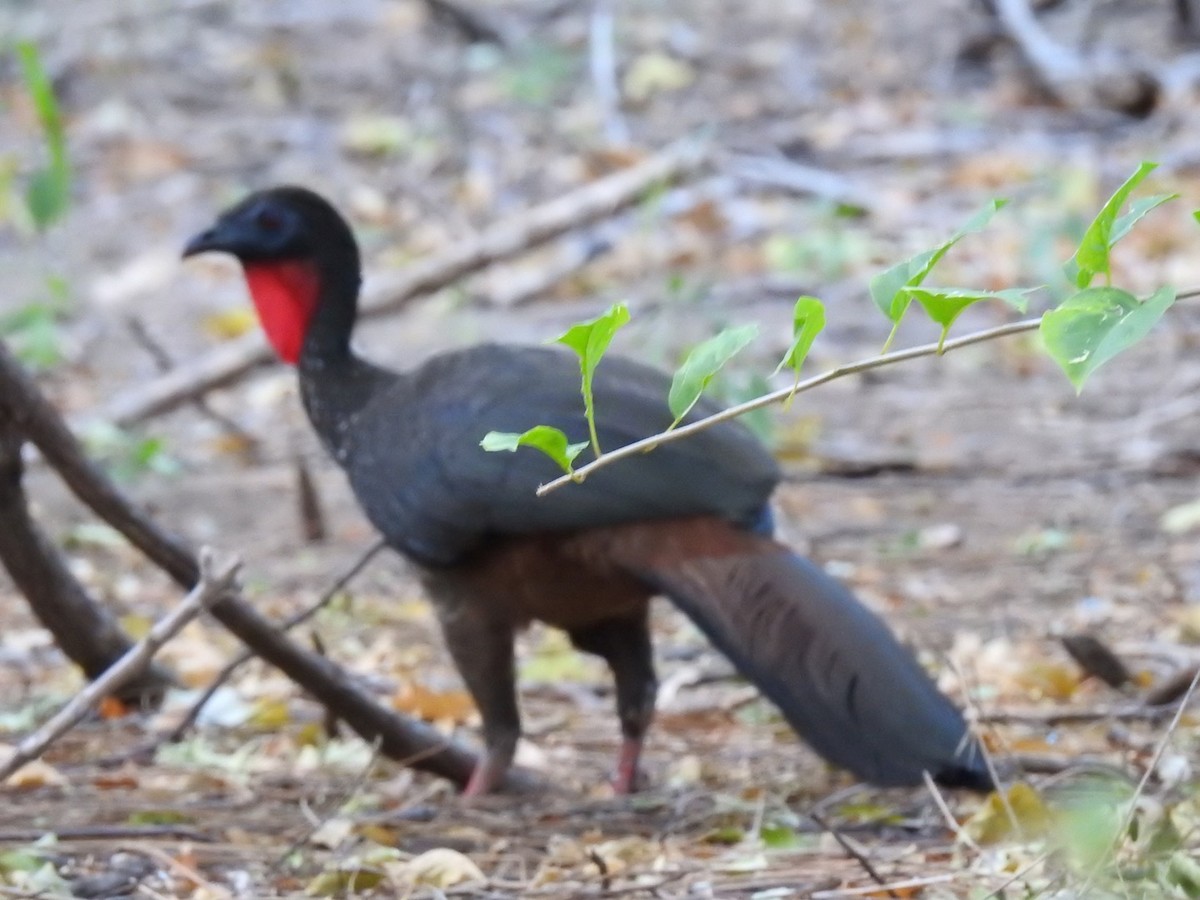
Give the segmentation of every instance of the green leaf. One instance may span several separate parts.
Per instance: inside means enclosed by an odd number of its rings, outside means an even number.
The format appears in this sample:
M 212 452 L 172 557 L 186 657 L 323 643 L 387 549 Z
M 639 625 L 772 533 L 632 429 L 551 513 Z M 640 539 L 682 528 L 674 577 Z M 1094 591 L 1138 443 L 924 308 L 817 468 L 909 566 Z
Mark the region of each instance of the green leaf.
M 30 215 L 37 227 L 43 230 L 64 214 L 68 204 L 70 187 L 70 170 L 66 149 L 65 131 L 61 113 L 51 82 L 45 71 L 36 45 L 29 42 L 20 42 L 15 46 L 26 89 L 37 113 L 42 128 L 49 157 L 48 167 L 34 174 L 28 186 L 26 200 Z
M 487 433 L 479 444 L 485 451 L 494 452 L 505 451 L 514 452 L 522 446 L 530 447 L 539 450 L 552 459 L 568 474 L 573 472 L 572 463 L 587 446 L 587 442 L 570 443 L 562 431 L 551 426 L 538 425 L 522 433 L 492 432 Z
M 59 309 L 51 303 L 35 302 L 19 308 L 6 315 L 0 316 L 0 335 L 11 338 L 14 352 L 21 361 L 34 369 L 43 370 L 51 368 L 62 361 L 58 320 Z
M 1006 205 L 1007 199 L 992 199 L 974 214 L 945 242 L 897 264 L 872 278 L 869 288 L 873 301 L 894 326 L 898 326 L 912 299 L 905 289 L 911 287 L 919 286 L 950 249 L 965 236 L 982 230 L 996 213 Z
M 307 895 L 317 897 L 337 897 L 351 895 L 356 895 L 360 892 L 370 891 L 384 883 L 388 876 L 382 869 L 366 867 L 357 867 L 352 869 L 331 869 L 323 871 L 310 880 L 304 889 Z
M 34 872 L 40 869 L 45 863 L 44 857 L 28 850 L 17 849 L 0 853 L 0 875 L 8 875 L 15 872 Z
M 40 232 L 45 230 L 65 213 L 68 203 L 66 183 L 61 176 L 52 169 L 44 169 L 34 174 L 31 178 L 26 191 L 26 204 L 34 225 Z
M 1166 881 L 1171 885 L 1179 889 L 1184 896 L 1191 897 L 1200 897 L 1200 864 L 1193 855 L 1184 850 L 1171 854 L 1166 870 Z
M 1171 194 L 1160 194 L 1138 199 L 1131 204 L 1128 212 L 1118 218 L 1113 226 L 1109 241 L 1110 248 L 1130 233 L 1134 226 L 1152 210 L 1166 203 L 1179 198 L 1181 194 L 1173 193 Z
M 824 329 L 826 322 L 825 307 L 819 299 L 811 296 L 801 296 L 795 303 L 793 314 L 793 341 L 787 352 L 775 370 L 776 374 L 786 366 L 793 370 L 798 383 L 801 368 L 817 335 Z
M 943 327 L 939 339 L 939 353 L 949 330 L 961 313 L 974 304 L 986 300 L 1001 300 L 1023 313 L 1028 310 L 1028 299 L 1026 295 L 1034 289 L 1013 289 L 994 292 L 959 289 L 909 287 L 904 289 L 910 297 L 918 302 L 934 322 Z
M 627 306 L 621 302 L 613 306 L 605 313 L 593 319 L 573 325 L 554 341 L 572 349 L 579 358 L 582 379 L 581 388 L 593 451 L 598 458 L 602 453 L 596 432 L 593 399 L 593 376 L 596 368 L 618 330 L 629 322 L 630 316 Z
M 753 340 L 759 327 L 752 323 L 727 329 L 693 348 L 674 375 L 668 397 L 669 407 L 675 418 L 670 428 L 675 427 L 695 404 L 715 375 L 739 352 Z
M 764 847 L 775 850 L 795 850 L 802 846 L 801 838 L 794 829 L 784 825 L 764 825 L 760 830 L 759 835 Z
M 1043 316 L 1040 331 L 1047 350 L 1079 391 L 1088 377 L 1101 365 L 1145 336 L 1168 308 L 1176 301 L 1174 287 L 1164 287 L 1143 302 L 1125 290 L 1109 287 L 1088 287 L 1069 297 L 1060 305 Z
M 1152 209 L 1172 199 L 1178 195 L 1159 195 L 1139 201 L 1132 206 L 1130 212 L 1118 219 L 1118 213 L 1134 189 L 1157 167 L 1157 163 L 1143 161 L 1137 169 L 1109 198 L 1086 230 L 1078 248 L 1068 267 L 1068 273 L 1073 271 L 1076 287 L 1087 288 L 1097 274 L 1103 274 L 1107 280 L 1111 276 L 1110 251 L 1115 243 L 1127 234 L 1134 225 Z

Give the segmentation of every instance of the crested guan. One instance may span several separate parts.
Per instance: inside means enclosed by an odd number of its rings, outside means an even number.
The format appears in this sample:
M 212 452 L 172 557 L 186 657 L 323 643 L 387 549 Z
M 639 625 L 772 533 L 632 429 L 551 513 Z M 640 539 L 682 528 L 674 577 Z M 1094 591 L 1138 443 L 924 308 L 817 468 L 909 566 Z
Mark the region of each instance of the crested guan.
M 350 349 L 361 279 L 359 249 L 347 223 L 327 201 L 302 187 L 278 187 L 246 197 L 187 245 L 184 256 L 215 250 L 238 258 L 266 335 L 281 358 L 298 367 L 302 402 L 323 445 L 342 467 L 367 517 L 395 549 L 414 562 L 437 613 L 450 652 L 482 715 L 485 751 L 465 793 L 486 793 L 504 778 L 521 732 L 514 680 L 513 633 L 534 618 L 565 630 L 576 648 L 602 657 L 611 668 L 623 741 L 613 786 L 622 793 L 634 787 L 642 741 L 653 715 L 656 687 L 647 612 L 651 596 L 665 594 L 780 709 L 792 727 L 826 759 L 879 786 L 918 785 L 925 770 L 943 785 L 987 789 L 992 782 L 961 715 L 882 622 L 823 570 L 773 540 L 769 498 L 780 477 L 773 459 L 742 424 L 727 423 L 599 472 L 583 483 L 538 499 L 534 488 L 558 474 L 555 464 L 537 452 L 488 453 L 478 446 L 483 434 L 550 424 L 577 441 L 587 436 L 575 357 L 555 349 L 486 345 L 440 355 L 411 372 L 396 373 L 366 362 Z M 609 355 L 597 369 L 594 387 L 600 445 L 613 448 L 666 428 L 668 377 L 635 362 Z M 692 416 L 710 414 L 716 407 L 702 402 Z

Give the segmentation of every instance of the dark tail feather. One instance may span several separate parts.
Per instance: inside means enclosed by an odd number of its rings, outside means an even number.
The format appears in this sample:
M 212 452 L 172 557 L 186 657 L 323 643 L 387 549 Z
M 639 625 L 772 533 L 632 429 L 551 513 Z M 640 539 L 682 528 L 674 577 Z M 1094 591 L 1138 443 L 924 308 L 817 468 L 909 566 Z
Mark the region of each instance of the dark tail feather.
M 771 540 L 743 534 L 745 549 L 732 554 L 662 561 L 639 567 L 642 574 L 687 614 L 750 681 L 778 706 L 792 727 L 825 759 L 880 787 L 919 785 L 925 770 L 941 785 L 986 790 L 992 787 L 991 777 L 958 709 L 939 691 L 908 650 L 899 643 L 883 622 L 826 572 Z

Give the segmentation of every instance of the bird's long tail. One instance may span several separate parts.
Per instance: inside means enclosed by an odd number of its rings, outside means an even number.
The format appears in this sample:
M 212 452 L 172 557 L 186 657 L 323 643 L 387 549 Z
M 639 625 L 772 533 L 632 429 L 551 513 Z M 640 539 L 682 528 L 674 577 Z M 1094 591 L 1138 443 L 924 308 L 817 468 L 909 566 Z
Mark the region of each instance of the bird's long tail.
M 920 785 L 925 770 L 941 785 L 985 790 L 993 786 L 985 762 L 960 713 L 880 619 L 823 570 L 770 539 L 709 520 L 698 520 L 694 529 L 672 529 L 669 547 L 645 542 L 628 552 L 640 577 L 650 582 L 693 620 L 709 638 L 782 712 L 795 731 L 827 760 L 876 785 L 887 786 Z

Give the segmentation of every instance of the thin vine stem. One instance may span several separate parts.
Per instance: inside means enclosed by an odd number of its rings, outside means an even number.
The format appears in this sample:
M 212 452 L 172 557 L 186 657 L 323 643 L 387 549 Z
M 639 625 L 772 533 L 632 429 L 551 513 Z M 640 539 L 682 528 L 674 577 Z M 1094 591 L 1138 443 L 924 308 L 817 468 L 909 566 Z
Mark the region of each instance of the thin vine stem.
M 536 496 L 544 496 L 571 483 L 581 483 L 593 472 L 626 458 L 684 438 L 757 409 L 789 400 L 796 395 L 837 379 L 918 358 L 943 354 L 950 351 L 1012 335 L 1037 330 L 1043 318 L 1038 316 L 980 331 L 949 340 L 886 353 L 837 367 L 799 382 L 792 387 L 782 388 L 728 408 L 700 420 L 653 435 L 599 456 L 591 462 L 538 487 Z M 1177 292 L 1176 300 L 1200 298 L 1200 286 Z
M 799 382 L 794 386 L 780 389 L 725 409 L 715 414 L 669 431 L 653 435 L 604 454 L 571 472 L 538 487 L 537 496 L 544 496 L 570 483 L 581 483 L 595 471 L 629 457 L 684 438 L 757 409 L 780 402 L 834 380 L 882 367 L 928 356 L 938 355 L 968 346 L 1012 335 L 1036 330 L 1042 321 L 1040 316 L 983 330 L 940 343 L 936 342 L 882 354 L 837 367 Z M 1189 292 L 1188 296 L 1200 294 L 1198 290 Z

